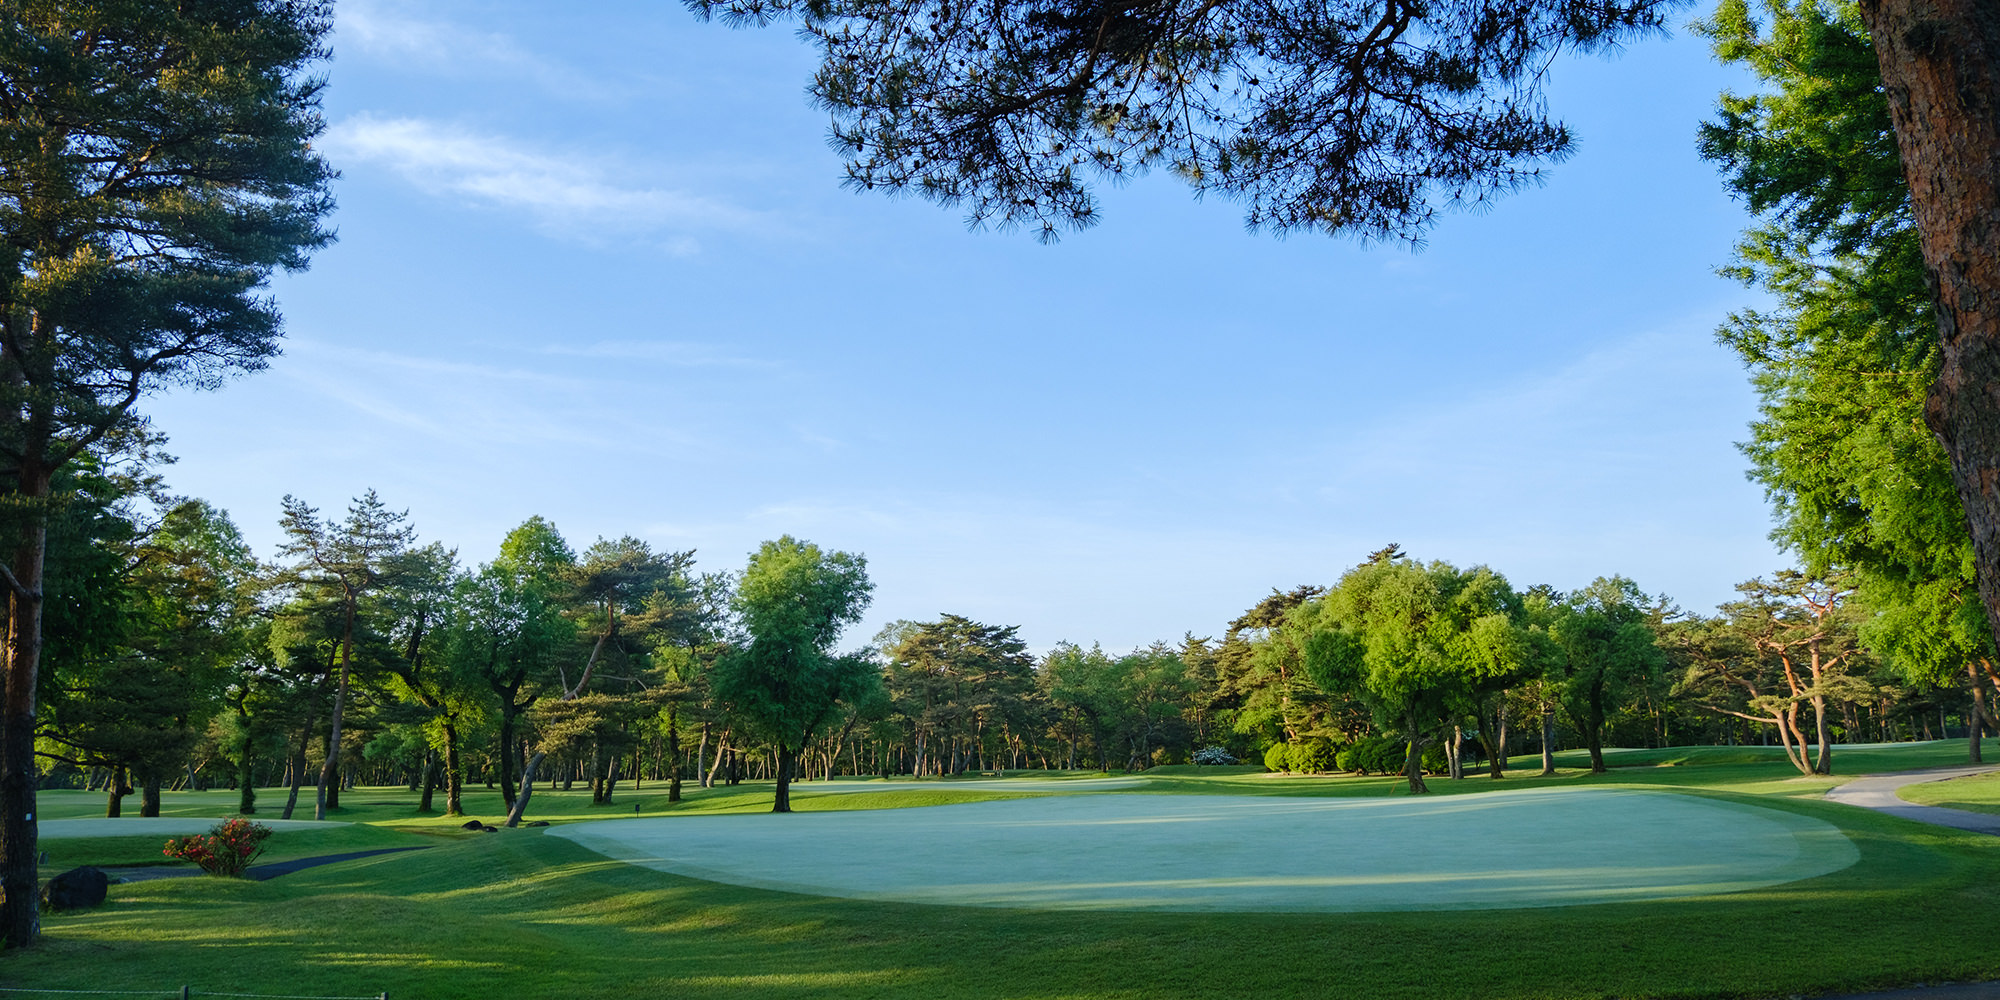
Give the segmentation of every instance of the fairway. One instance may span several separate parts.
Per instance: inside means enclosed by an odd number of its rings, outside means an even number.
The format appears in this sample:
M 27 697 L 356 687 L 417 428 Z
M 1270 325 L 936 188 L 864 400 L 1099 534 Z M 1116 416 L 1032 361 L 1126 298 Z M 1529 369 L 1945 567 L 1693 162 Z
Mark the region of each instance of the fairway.
M 901 810 L 650 818 L 577 824 L 548 831 L 615 859 L 706 880 L 825 896 L 971 906 L 1058 909 L 1333 912 L 1540 907 L 1670 898 L 1745 890 L 1822 875 L 1853 865 L 1859 855 L 1852 843 L 1832 825 L 1808 817 L 1681 794 L 1618 789 L 1535 789 L 1426 799 L 1348 799 L 1086 794 Z

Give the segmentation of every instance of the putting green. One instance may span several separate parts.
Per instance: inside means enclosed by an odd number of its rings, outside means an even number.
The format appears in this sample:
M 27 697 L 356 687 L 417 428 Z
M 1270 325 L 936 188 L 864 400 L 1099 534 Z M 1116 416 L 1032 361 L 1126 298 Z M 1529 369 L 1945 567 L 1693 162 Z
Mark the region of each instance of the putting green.
M 1745 890 L 1826 874 L 1854 864 L 1859 852 L 1837 828 L 1812 818 L 1674 793 L 1608 789 L 1549 789 L 1421 798 L 1366 799 L 1086 794 L 895 810 L 671 817 L 582 823 L 548 831 L 615 859 L 707 880 L 825 896 L 993 907 L 1234 911 L 1361 911 L 1537 907 L 1668 898 Z

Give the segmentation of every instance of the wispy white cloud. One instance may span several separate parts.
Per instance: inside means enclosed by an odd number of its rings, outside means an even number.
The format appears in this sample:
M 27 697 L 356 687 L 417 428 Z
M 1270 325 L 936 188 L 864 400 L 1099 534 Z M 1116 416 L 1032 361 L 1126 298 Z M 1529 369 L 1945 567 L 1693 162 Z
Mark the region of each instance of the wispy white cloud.
M 692 368 L 778 369 L 785 366 L 780 362 L 738 355 L 709 344 L 680 341 L 629 341 L 601 341 L 586 345 L 555 345 L 545 348 L 545 353 L 576 357 L 649 362 L 675 367 Z
M 516 453 L 532 445 L 554 446 L 580 454 L 659 455 L 709 455 L 716 447 L 694 433 L 649 419 L 616 402 L 627 397 L 617 381 L 534 370 L 468 363 L 376 350 L 360 350 L 309 339 L 292 339 L 286 349 L 292 363 L 280 363 L 276 372 L 304 390 L 366 417 L 361 426 L 414 435 L 463 454 Z
M 585 99 L 604 99 L 622 96 L 634 88 L 618 86 L 536 53 L 505 34 L 477 30 L 463 24 L 411 16 L 405 5 L 389 5 L 367 0 L 342 0 L 337 13 L 336 45 L 366 54 L 395 60 L 398 66 L 429 72 L 451 74 L 505 74 L 509 79 L 529 81 L 552 94 Z
M 771 223 L 762 215 L 705 196 L 667 188 L 630 183 L 617 176 L 615 158 L 602 155 L 567 155 L 534 149 L 509 138 L 479 134 L 456 126 L 415 118 L 379 118 L 363 112 L 330 127 L 322 145 L 336 161 L 384 166 L 427 193 L 527 213 L 551 233 L 586 240 L 647 238 L 665 252 L 685 255 L 699 249 L 691 232 L 766 230 Z

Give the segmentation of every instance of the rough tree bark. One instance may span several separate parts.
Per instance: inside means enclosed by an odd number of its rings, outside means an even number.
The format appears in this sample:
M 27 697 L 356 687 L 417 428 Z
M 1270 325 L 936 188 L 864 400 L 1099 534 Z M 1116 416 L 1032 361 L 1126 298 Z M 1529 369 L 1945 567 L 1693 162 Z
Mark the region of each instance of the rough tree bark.
M 442 726 L 445 737 L 444 760 L 445 771 L 444 782 L 447 791 L 446 816 L 462 816 L 463 771 L 460 758 L 460 739 L 454 722 L 446 721 Z
M 317 721 L 315 712 L 310 707 L 291 763 L 288 799 L 280 818 L 287 820 L 291 819 L 296 806 L 307 762 L 307 748 Z M 317 691 L 308 703 L 315 709 L 317 704 Z
M 1419 731 L 1415 718 L 1411 717 L 1406 722 L 1408 738 L 1405 774 L 1411 794 L 1426 794 L 1429 790 L 1423 778 L 1421 758 L 1422 741 L 1418 735 Z
M 328 749 L 317 788 L 314 819 L 324 821 L 330 804 L 328 800 L 330 789 L 334 788 L 338 772 L 346 696 L 349 688 L 352 644 L 357 614 L 357 596 L 351 587 L 346 587 L 344 594 L 346 608 L 342 642 L 340 648 L 340 671 L 332 712 Z M 333 791 L 332 807 L 337 807 L 337 791 Z
M 1974 542 L 1980 595 L 1995 633 L 2000 635 L 2000 7 L 1989 0 L 1862 0 L 1859 7 L 1874 42 L 1935 304 L 1942 364 L 1926 400 L 1925 419 L 1947 452 Z
M 793 750 L 781 741 L 776 747 L 777 752 L 776 773 L 776 791 L 772 813 L 788 813 L 792 811 L 789 804 L 789 792 L 793 768 Z
M 670 704 L 668 708 L 668 727 L 666 737 L 668 756 L 668 799 L 669 803 L 682 801 L 682 755 L 679 743 L 677 712 L 677 705 Z
M 1552 706 L 1543 708 L 1542 716 L 1541 735 L 1542 776 L 1553 776 L 1556 770 L 1553 755 L 1553 748 L 1556 720 L 1555 710 Z
M 36 721 L 36 683 L 42 650 L 43 578 L 47 536 L 44 518 L 36 517 L 21 531 L 9 577 L 4 718 L 0 720 L 0 816 L 0 912 L 0 938 L 9 948 L 30 945 L 39 933 L 38 834 L 35 818 L 38 772 L 34 756 Z M 26 450 L 29 459 L 20 471 L 18 491 L 30 505 L 47 500 L 53 473 L 33 461 L 38 452 Z M 45 416 L 37 406 L 27 437 L 34 442 L 48 439 Z
M 1969 762 L 1974 764 L 1983 763 L 1981 743 L 1981 728 L 1988 717 L 1985 705 L 1984 691 L 1977 665 L 1969 663 L 1967 669 L 1972 695 L 1972 709 L 1970 723 L 1968 727 L 1968 752 Z

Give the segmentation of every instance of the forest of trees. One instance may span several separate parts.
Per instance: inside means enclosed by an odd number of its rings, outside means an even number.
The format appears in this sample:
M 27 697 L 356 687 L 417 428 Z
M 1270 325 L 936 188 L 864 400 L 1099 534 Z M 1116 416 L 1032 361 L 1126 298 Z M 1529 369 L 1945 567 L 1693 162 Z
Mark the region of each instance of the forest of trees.
M 1028 769 L 1140 770 L 1162 764 L 1243 760 L 1282 770 L 1399 773 L 1419 792 L 1428 776 L 1501 775 L 1508 756 L 1578 747 L 1602 770 L 1604 746 L 1781 745 L 1801 772 L 1830 772 L 1840 743 L 1965 737 L 1976 759 L 1993 662 L 1975 655 L 1970 672 L 1939 671 L 1890 627 L 1851 573 L 1783 572 L 1739 585 L 1741 597 L 1710 617 L 1687 613 L 1619 576 L 1571 591 L 1515 586 L 1493 569 L 1419 561 L 1390 545 L 1325 585 L 1275 590 L 1222 629 L 1118 654 L 1065 642 L 1035 656 L 1013 628 L 956 614 L 890 624 L 857 652 L 834 652 L 842 627 L 859 619 L 871 593 L 864 559 L 788 538 L 767 543 L 742 570 L 700 570 L 691 551 L 659 551 L 631 536 L 577 546 L 541 517 L 510 531 L 492 562 L 466 567 L 443 543 L 419 543 L 411 519 L 368 492 L 333 517 L 289 496 L 280 507 L 286 541 L 270 563 L 254 558 L 227 514 L 199 501 L 166 497 L 135 454 L 74 477 L 75 499 L 51 531 L 51 560 L 74 585 L 53 596 L 40 752 L 45 786 L 103 790 L 108 813 L 156 814 L 162 789 L 236 787 L 243 813 L 324 816 L 352 784 L 407 784 L 423 809 L 459 813 L 466 783 L 493 788 L 521 814 L 534 787 L 587 788 L 597 802 L 652 784 L 677 800 L 683 787 L 755 779 L 814 780 L 846 775 L 935 776 Z

